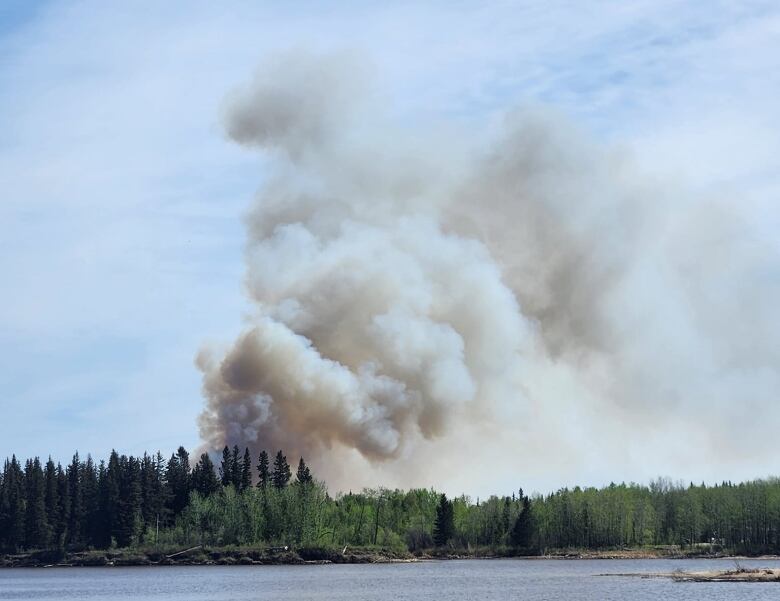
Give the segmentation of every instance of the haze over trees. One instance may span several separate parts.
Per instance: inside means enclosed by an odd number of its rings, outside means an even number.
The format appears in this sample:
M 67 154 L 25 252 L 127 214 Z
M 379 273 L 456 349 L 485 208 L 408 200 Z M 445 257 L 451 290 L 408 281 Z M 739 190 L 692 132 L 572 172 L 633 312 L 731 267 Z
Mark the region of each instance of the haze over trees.
M 251 458 L 249 451 L 225 447 L 218 469 L 206 453 L 192 466 L 187 452 L 182 446 L 166 461 L 160 453 L 135 457 L 112 452 L 106 462 L 75 454 L 67 466 L 37 457 L 22 462 L 14 456 L 5 461 L 0 479 L 0 549 L 4 552 L 39 549 L 74 550 L 151 545 L 233 545 L 380 546 L 401 550 L 488 548 L 524 555 L 565 548 L 601 549 L 669 544 L 691 549 L 701 545 L 743 553 L 780 552 L 780 480 L 770 479 L 735 484 L 727 482 L 713 486 L 675 483 L 660 478 L 649 485 L 613 484 L 603 488 L 566 488 L 547 495 L 526 496 L 521 488 L 516 494 L 473 500 L 465 496 L 451 498 L 428 489 L 397 490 L 371 489 L 332 497 L 300 457 L 294 478 L 285 454 L 278 450 L 271 466 L 267 452 Z

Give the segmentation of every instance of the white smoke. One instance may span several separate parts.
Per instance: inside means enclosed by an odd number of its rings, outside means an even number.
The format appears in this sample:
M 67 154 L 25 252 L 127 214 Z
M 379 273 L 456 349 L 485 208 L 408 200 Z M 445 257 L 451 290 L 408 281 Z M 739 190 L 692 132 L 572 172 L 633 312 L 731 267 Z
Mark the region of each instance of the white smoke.
M 559 120 L 541 112 L 512 113 L 486 150 L 479 139 L 421 140 L 393 124 L 361 96 L 362 69 L 344 57 L 313 58 L 294 55 L 284 58 L 230 98 L 226 127 L 235 142 L 267 151 L 269 175 L 248 217 L 247 288 L 258 309 L 245 332 L 223 356 L 204 350 L 198 358 L 208 404 L 200 420 L 203 439 L 212 450 L 234 444 L 304 455 L 337 488 L 377 481 L 347 469 L 371 467 L 392 476 L 389 483 L 426 484 L 433 466 L 456 461 L 462 474 L 485 471 L 480 462 L 501 452 L 565 464 L 584 437 L 604 435 L 598 452 L 630 451 L 623 426 L 648 435 L 663 427 L 672 408 L 679 419 L 700 420 L 687 429 L 691 440 L 719 449 L 737 407 L 771 405 L 780 389 L 777 263 L 769 251 L 751 245 L 749 232 L 733 213 L 712 202 L 684 202 L 656 182 L 645 180 L 620 154 L 595 148 Z M 438 449 L 439 458 L 421 467 L 421 449 Z M 487 450 L 474 452 L 475 439 Z

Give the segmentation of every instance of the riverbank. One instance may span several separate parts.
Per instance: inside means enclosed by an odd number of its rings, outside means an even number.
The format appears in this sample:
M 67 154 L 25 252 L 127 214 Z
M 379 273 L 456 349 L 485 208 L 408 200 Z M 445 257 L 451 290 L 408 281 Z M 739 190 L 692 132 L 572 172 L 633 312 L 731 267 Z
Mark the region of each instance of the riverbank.
M 12 554 L 0 556 L 0 567 L 80 567 L 206 565 L 285 565 L 338 563 L 342 564 L 391 563 L 417 561 L 416 557 L 408 553 L 389 550 L 344 549 L 340 550 L 321 548 L 302 548 L 294 550 L 283 548 L 256 548 L 244 547 L 210 548 L 199 546 L 175 552 L 139 549 L 125 549 L 101 551 L 92 550 L 65 554 L 49 551 Z
M 139 548 L 81 551 L 64 554 L 54 551 L 40 551 L 0 556 L 0 567 L 101 567 L 124 566 L 221 565 L 282 565 L 399 563 L 423 561 L 470 559 L 501 559 L 512 558 L 532 560 L 547 559 L 570 560 L 718 559 L 743 557 L 721 551 L 705 554 L 701 549 L 685 550 L 674 546 L 604 550 L 566 549 L 549 550 L 543 555 L 519 555 L 511 549 L 433 549 L 414 553 L 380 548 L 305 548 L 212 547 L 198 546 L 187 549 L 163 549 Z M 777 559 L 777 556 L 760 556 L 769 559 Z

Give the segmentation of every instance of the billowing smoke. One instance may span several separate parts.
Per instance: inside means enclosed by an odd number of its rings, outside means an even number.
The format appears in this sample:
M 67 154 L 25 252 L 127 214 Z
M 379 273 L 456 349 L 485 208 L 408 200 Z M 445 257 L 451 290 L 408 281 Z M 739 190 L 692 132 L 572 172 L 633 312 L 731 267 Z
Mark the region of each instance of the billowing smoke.
M 685 453 L 669 417 L 686 424 L 685 436 L 698 450 L 757 449 L 728 426 L 747 410 L 773 408 L 780 388 L 780 321 L 775 318 L 779 297 L 776 256 L 760 245 L 724 202 L 682 199 L 669 187 L 644 177 L 621 154 L 593 147 L 559 119 L 542 111 L 511 112 L 493 132 L 471 137 L 440 127 L 394 122 L 363 89 L 362 69 L 347 57 L 312 58 L 292 54 L 229 98 L 225 127 L 233 141 L 264 151 L 263 186 L 247 218 L 247 289 L 257 308 L 242 335 L 224 353 L 206 349 L 198 356 L 207 404 L 200 420 L 202 438 L 211 450 L 235 444 L 302 455 L 336 488 L 379 482 L 406 484 L 479 481 L 489 466 L 505 476 L 541 462 L 551 469 L 576 466 L 602 455 L 619 453 L 629 464 L 657 444 Z

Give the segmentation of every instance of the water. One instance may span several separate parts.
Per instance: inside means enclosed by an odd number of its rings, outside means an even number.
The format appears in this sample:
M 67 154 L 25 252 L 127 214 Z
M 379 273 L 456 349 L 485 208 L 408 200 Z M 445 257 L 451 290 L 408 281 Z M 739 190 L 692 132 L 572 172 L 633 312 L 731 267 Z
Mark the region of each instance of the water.
M 775 600 L 780 598 L 780 583 L 678 583 L 665 579 L 645 579 L 621 576 L 597 576 L 602 574 L 671 572 L 678 568 L 686 570 L 728 569 L 735 565 L 732 560 L 475 560 L 373 565 L 244 566 L 0 569 L 0 600 L 144 601 L 149 600 L 179 601 L 346 600 L 413 601 L 572 600 L 600 601 L 611 600 Z M 745 560 L 740 563 L 746 567 L 780 567 L 779 560 Z

